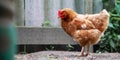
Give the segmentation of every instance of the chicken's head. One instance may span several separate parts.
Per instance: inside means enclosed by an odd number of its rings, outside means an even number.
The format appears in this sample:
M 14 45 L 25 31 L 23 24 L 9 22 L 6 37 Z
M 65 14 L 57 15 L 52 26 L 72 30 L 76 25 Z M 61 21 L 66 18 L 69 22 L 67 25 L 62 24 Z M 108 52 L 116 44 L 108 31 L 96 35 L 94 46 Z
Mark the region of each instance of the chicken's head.
M 71 9 L 69 8 L 63 8 L 65 9 L 58 10 L 58 17 L 62 19 L 63 20 L 69 20 L 74 18 L 74 17 L 78 14 Z
M 66 18 L 67 17 L 67 13 L 65 11 L 59 10 L 58 13 L 58 17 L 62 19 Z

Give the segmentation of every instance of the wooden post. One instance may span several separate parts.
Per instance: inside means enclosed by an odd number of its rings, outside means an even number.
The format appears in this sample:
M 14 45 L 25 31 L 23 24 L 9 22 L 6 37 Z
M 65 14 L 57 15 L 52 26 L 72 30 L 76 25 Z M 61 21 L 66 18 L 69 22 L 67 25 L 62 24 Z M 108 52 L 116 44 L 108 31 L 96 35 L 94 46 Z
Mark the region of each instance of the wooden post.
M 75 0 L 61 0 L 62 4 L 61 3 L 62 7 L 63 8 L 68 8 L 75 9 Z
M 84 2 L 86 1 L 82 0 L 75 0 L 75 7 L 77 12 L 81 14 L 84 14 L 85 12 L 85 3 Z
M 60 8 L 60 0 L 44 0 L 44 8 L 45 16 L 45 20 L 50 20 L 50 24 L 54 27 L 59 27 L 60 25 L 59 21 L 57 17 L 57 12 Z
M 93 0 L 93 13 L 98 13 L 103 9 L 103 5 L 102 0 Z
M 42 24 L 44 20 L 44 0 L 25 0 L 25 26 L 32 26 L 37 27 L 41 27 Z M 46 18 L 46 17 L 45 16 L 45 18 Z
M 93 12 L 93 0 L 85 0 L 85 14 L 92 14 Z M 93 46 L 91 46 L 90 51 L 91 52 L 93 52 Z
M 85 0 L 85 13 L 90 14 L 94 13 L 93 12 L 93 0 Z
M 19 26 L 24 26 L 24 0 L 14 0 L 15 2 L 15 16 L 16 14 L 15 18 L 16 24 Z

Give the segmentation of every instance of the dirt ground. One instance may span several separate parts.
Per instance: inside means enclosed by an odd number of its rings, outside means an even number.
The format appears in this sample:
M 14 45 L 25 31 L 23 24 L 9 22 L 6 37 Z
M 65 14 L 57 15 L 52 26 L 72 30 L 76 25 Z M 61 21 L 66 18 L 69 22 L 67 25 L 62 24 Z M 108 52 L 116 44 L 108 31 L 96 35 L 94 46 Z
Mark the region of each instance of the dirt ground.
M 82 57 L 76 56 L 80 54 L 80 52 L 75 52 L 61 51 L 41 51 L 39 52 L 33 53 L 24 55 L 20 55 L 20 54 L 15 56 L 16 60 L 120 60 L 120 53 L 91 53 L 91 55 L 86 57 Z

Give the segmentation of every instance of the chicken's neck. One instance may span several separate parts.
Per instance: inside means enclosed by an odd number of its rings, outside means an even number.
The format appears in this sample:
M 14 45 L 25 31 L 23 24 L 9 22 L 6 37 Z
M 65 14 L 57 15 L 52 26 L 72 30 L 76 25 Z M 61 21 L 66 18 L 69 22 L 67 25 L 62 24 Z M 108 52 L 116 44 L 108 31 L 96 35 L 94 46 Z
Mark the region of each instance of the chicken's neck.
M 61 19 L 61 25 L 64 31 L 71 36 L 73 36 L 73 35 L 76 30 L 74 26 L 70 24 L 73 20 L 73 19 L 77 17 L 77 13 L 73 13 L 69 14 L 66 18 L 67 19 Z
M 61 20 L 61 25 L 64 31 L 71 36 L 73 36 L 73 35 L 76 30 L 74 26 L 70 25 L 70 22 L 62 21 Z

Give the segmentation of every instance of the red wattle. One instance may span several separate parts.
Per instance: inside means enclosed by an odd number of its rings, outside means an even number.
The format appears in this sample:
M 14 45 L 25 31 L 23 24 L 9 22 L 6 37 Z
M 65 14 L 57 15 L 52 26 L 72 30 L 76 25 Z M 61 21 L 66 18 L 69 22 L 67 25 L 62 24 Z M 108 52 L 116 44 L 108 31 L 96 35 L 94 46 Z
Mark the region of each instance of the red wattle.
M 62 11 L 58 10 L 58 14 L 61 14 L 61 12 Z

